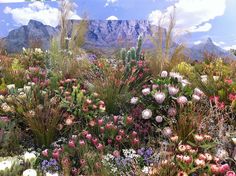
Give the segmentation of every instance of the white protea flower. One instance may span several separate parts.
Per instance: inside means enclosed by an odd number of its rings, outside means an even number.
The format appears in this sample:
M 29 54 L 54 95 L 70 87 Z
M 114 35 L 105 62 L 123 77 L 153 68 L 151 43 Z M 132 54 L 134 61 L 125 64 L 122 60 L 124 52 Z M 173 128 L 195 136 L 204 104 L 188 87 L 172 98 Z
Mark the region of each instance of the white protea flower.
M 219 80 L 219 76 L 213 76 L 213 79 L 214 81 L 218 81 Z
M 185 79 L 181 81 L 182 87 L 184 87 L 189 84 L 191 83 L 187 80 Z
M 33 169 L 28 169 L 24 171 L 22 176 L 37 176 L 37 171 Z
M 188 101 L 186 97 L 185 96 L 181 96 L 177 98 L 177 102 L 181 105 L 183 105 L 187 103 Z
M 201 99 L 200 96 L 193 94 L 192 96 L 192 100 L 195 102 L 197 102 Z
M 166 95 L 165 97 L 165 93 L 161 92 L 156 92 L 154 95 L 154 97 L 156 101 L 158 104 L 162 104 L 164 102 Z
M 0 100 L 4 100 L 6 98 L 2 95 L 0 95 Z
M 150 119 L 152 116 L 152 111 L 150 109 L 146 109 L 142 111 L 142 118 L 145 119 Z
M 157 123 L 161 123 L 163 121 L 163 117 L 161 116 L 156 116 L 155 119 Z
M 0 171 L 3 171 L 7 169 L 11 169 L 11 168 L 13 164 L 13 162 L 9 160 L 4 160 L 6 161 L 1 161 L 0 164 Z
M 23 87 L 24 92 L 28 93 L 29 91 L 30 93 L 31 87 L 31 86 L 24 85 L 24 89 Z
M 173 86 L 168 86 L 168 91 L 171 96 L 176 95 L 179 91 L 179 89 Z
M 142 90 L 143 95 L 145 95 L 145 96 L 149 94 L 150 94 L 150 88 L 146 88 Z
M 194 90 L 194 94 L 199 96 L 203 96 L 204 94 L 199 88 L 195 88 Z
M 174 72 L 170 72 L 169 75 L 169 76 L 173 78 L 177 78 L 179 82 L 181 82 L 183 78 L 179 73 Z
M 232 140 L 235 146 L 236 144 L 236 137 L 235 137 L 233 138 L 232 139 Z
M 138 97 L 132 97 L 130 101 L 131 104 L 137 104 L 137 103 L 139 99 Z
M 172 129 L 169 127 L 165 127 L 162 132 L 165 137 L 170 137 L 172 134 Z
M 207 77 L 209 76 L 205 75 L 201 75 L 201 81 L 204 83 L 206 83 L 208 79 Z
M 162 71 L 161 73 L 161 77 L 164 78 L 166 78 L 168 76 L 168 72 L 166 71 Z
M 29 161 L 30 162 L 36 160 L 37 156 L 36 157 L 36 152 L 32 151 L 34 152 L 25 152 L 24 156 L 23 157 L 24 161 Z
M 172 117 L 175 117 L 177 115 L 177 111 L 176 108 L 171 107 L 171 108 L 168 109 L 168 115 Z
M 5 112 L 10 112 L 11 111 L 11 107 L 6 103 L 4 103 L 1 105 L 1 109 Z
M 151 169 L 152 171 L 151 167 L 145 166 L 144 166 L 142 170 L 142 171 L 144 174 L 148 174 L 149 176 Z
M 40 54 L 44 52 L 40 49 L 42 48 L 35 48 L 35 52 Z
M 15 89 L 15 84 L 11 84 L 7 85 L 7 88 L 8 90 Z

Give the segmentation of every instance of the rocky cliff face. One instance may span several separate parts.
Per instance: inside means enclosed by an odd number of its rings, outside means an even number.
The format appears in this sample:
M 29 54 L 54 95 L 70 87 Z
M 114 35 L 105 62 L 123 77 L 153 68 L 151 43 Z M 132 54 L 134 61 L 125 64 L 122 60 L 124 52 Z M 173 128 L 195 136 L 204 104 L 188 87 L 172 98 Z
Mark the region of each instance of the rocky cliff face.
M 157 29 L 146 20 L 116 20 L 112 21 L 102 20 L 88 20 L 88 30 L 85 39 L 84 49 L 92 49 L 100 50 L 104 52 L 113 51 L 123 47 L 128 47 L 135 46 L 139 35 L 143 35 L 147 39 L 147 35 L 148 36 L 152 35 L 152 31 Z M 59 27 L 54 28 L 50 26 L 45 25 L 40 22 L 34 20 L 30 20 L 28 25 L 23 26 L 10 32 L 7 37 L 3 38 L 5 42 L 7 50 L 10 53 L 20 52 L 23 47 L 27 48 L 31 46 L 35 43 L 39 42 L 42 49 L 49 49 L 50 43 L 51 38 L 59 33 Z M 196 59 L 202 59 L 205 52 L 214 54 L 222 57 L 233 56 L 214 44 L 210 38 L 205 42 L 187 49 L 185 53 L 191 58 Z M 149 40 L 145 40 L 144 41 L 143 49 L 144 47 L 149 49 L 153 48 L 153 44 Z M 79 23 L 79 21 L 70 21 L 69 26 L 68 24 L 69 29 L 72 29 L 73 23 Z M 171 46 L 171 50 L 177 46 L 177 44 L 173 42 Z M 165 39 L 166 32 L 167 31 L 163 30 L 163 39 Z M 162 45 L 164 46 L 164 42 Z

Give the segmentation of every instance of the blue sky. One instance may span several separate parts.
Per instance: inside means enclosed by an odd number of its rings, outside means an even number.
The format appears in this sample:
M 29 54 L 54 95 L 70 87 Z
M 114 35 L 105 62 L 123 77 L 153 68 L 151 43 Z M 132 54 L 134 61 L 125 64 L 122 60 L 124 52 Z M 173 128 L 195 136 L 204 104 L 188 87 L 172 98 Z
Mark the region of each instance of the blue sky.
M 236 48 L 236 15 L 235 11 L 236 7 L 236 0 L 74 0 L 75 5 L 76 3 L 75 11 L 71 12 L 71 19 L 80 19 L 84 14 L 88 15 L 89 19 L 103 19 L 101 20 L 110 19 L 112 20 L 123 19 L 127 20 L 132 19 L 144 19 L 149 20 L 154 24 L 158 24 L 158 19 L 163 18 L 162 26 L 167 26 L 168 22 L 168 17 L 173 10 L 174 5 L 176 10 L 176 25 L 175 32 L 184 43 L 191 44 L 198 44 L 210 37 L 212 38 L 216 45 L 226 49 L 231 48 Z M 37 2 L 22 2 L 25 0 L 0 0 L 0 37 L 3 37 L 7 35 L 9 31 L 23 25 L 27 24 L 30 19 L 38 20 L 46 24 L 54 26 L 58 25 L 58 2 L 54 1 Z

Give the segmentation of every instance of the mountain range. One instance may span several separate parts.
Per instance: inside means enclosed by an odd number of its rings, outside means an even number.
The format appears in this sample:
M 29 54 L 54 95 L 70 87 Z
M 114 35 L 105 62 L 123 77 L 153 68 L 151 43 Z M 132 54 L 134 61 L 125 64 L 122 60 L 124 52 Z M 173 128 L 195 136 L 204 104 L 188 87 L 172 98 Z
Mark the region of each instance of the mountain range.
M 83 46 L 84 49 L 92 50 L 94 49 L 102 51 L 104 54 L 108 51 L 113 50 L 114 51 L 123 47 L 128 47 L 135 46 L 139 35 L 143 35 L 144 38 L 146 38 L 153 35 L 153 30 L 157 29 L 156 27 L 151 25 L 149 21 L 145 20 L 89 20 L 87 32 L 85 38 L 85 42 Z M 6 49 L 8 53 L 16 53 L 21 51 L 23 47 L 27 48 L 31 46 L 35 43 L 40 42 L 40 46 L 45 50 L 49 49 L 51 39 L 59 33 L 61 27 L 54 27 L 46 25 L 38 21 L 30 20 L 28 24 L 20 27 L 9 32 L 8 36 L 1 39 L 5 44 Z M 208 53 L 216 55 L 220 57 L 229 57 L 234 58 L 234 56 L 228 52 L 217 46 L 214 43 L 209 37 L 206 41 L 197 45 L 187 48 L 185 54 L 190 58 L 198 60 L 204 58 L 204 53 Z M 153 44 L 148 40 L 144 40 L 143 48 L 153 48 Z M 80 21 L 69 21 L 69 29 L 74 23 L 78 23 Z M 171 47 L 172 49 L 178 46 L 178 43 L 172 42 Z M 162 37 L 165 38 L 166 34 L 166 30 L 163 30 L 163 34 Z M 164 46 L 164 42 L 162 45 Z

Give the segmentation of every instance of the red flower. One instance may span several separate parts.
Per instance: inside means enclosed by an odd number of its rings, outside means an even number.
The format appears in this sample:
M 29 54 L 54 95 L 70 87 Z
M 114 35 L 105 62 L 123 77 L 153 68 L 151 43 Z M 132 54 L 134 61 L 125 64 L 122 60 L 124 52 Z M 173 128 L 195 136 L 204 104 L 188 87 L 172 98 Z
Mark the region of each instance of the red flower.
M 232 101 L 236 100 L 236 94 L 234 93 L 230 93 L 229 96 L 229 100 Z
M 219 102 L 219 96 L 210 96 L 210 99 L 209 97 L 211 104 L 212 102 L 216 104 Z
M 232 79 L 225 79 L 225 83 L 232 84 L 233 83 Z
M 228 171 L 225 176 L 236 176 L 236 175 L 234 171 Z

